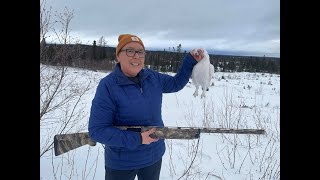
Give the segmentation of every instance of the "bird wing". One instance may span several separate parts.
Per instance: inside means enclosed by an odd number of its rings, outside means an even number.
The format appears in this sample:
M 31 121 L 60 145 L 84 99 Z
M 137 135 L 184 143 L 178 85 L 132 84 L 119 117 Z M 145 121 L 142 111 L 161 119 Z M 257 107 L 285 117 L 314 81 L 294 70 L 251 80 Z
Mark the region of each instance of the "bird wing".
M 210 65 L 209 69 L 210 67 L 209 73 L 210 71 L 210 78 L 213 78 L 214 71 L 214 67 L 211 63 Z

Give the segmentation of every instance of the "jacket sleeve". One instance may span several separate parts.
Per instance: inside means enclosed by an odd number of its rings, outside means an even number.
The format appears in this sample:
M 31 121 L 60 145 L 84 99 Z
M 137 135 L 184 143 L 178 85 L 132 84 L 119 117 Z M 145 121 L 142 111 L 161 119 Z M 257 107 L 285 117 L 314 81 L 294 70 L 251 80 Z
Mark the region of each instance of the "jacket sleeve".
M 159 76 L 160 82 L 162 86 L 162 90 L 165 94 L 166 93 L 176 92 L 180 90 L 188 83 L 192 73 L 193 68 L 197 63 L 197 62 L 192 56 L 190 53 L 188 53 L 183 60 L 183 61 L 178 70 L 175 76 L 171 76 L 166 74 L 163 74 L 159 73 Z
M 114 102 L 111 97 L 112 94 L 109 89 L 106 81 L 104 79 L 100 81 L 96 90 L 96 93 L 92 102 L 90 113 L 88 129 L 90 138 L 102 144 L 118 147 L 124 147 L 129 149 L 133 149 L 140 145 L 141 145 L 141 136 L 139 132 L 127 131 L 121 130 L 117 128 L 113 127 L 113 120 L 115 115 L 116 107 Z

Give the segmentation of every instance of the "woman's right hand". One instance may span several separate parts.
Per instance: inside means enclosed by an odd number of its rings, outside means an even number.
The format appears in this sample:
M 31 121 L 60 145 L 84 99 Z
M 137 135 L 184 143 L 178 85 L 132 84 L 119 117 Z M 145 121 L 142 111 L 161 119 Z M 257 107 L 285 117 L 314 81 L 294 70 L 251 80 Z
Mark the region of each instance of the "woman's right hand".
M 150 144 L 150 143 L 158 141 L 160 139 L 155 139 L 150 137 L 149 135 L 155 132 L 155 128 L 153 128 L 149 130 L 141 133 L 142 140 L 142 144 Z

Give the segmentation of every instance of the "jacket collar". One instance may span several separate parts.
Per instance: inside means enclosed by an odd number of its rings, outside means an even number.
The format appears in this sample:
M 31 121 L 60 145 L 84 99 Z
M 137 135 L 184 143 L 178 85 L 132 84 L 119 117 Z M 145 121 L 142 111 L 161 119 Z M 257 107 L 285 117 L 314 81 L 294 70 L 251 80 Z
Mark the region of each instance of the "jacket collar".
M 116 83 L 120 85 L 135 84 L 135 83 L 128 79 L 124 74 L 121 69 L 120 64 L 121 63 L 117 63 L 115 67 L 114 72 L 116 76 Z M 140 82 L 142 82 L 149 74 L 150 73 L 143 68 L 139 73 Z

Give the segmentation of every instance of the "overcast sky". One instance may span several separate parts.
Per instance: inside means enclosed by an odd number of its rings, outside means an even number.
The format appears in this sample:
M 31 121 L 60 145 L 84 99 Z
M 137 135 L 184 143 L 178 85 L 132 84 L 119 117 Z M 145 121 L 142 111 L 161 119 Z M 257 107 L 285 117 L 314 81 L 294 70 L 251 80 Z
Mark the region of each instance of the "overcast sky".
M 52 7 L 53 11 L 63 12 L 63 8 L 67 7 L 69 10 L 73 10 L 74 17 L 71 21 L 71 30 L 74 36 L 80 39 L 83 44 L 92 44 L 94 40 L 98 40 L 102 35 L 105 39 L 108 46 L 116 46 L 118 35 L 124 33 L 129 33 L 138 35 L 144 42 L 146 49 L 152 49 L 157 48 L 160 50 L 176 47 L 181 43 L 183 51 L 198 47 L 206 48 L 210 52 L 217 54 L 226 53 L 224 54 L 268 56 L 280 57 L 280 0 L 201 0 L 197 1 L 185 0 L 122 0 L 118 1 L 104 0 L 46 0 L 46 5 Z

